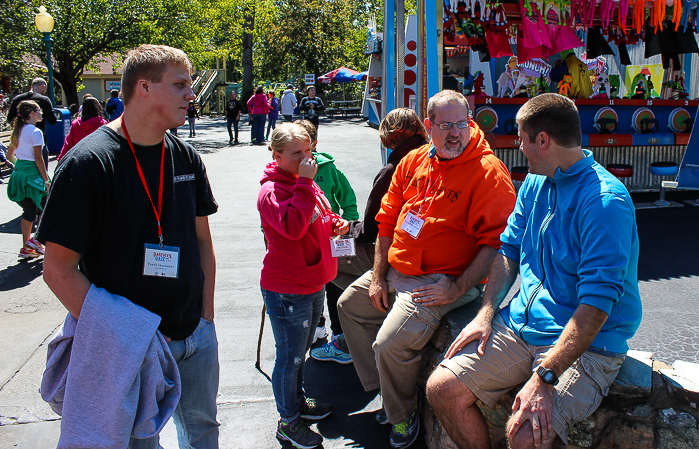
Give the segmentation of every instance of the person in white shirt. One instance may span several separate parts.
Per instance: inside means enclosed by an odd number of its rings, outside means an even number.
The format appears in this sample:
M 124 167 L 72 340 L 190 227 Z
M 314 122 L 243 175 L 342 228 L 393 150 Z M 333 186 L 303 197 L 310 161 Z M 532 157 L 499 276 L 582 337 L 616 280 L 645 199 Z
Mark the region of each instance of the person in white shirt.
M 23 209 L 21 227 L 23 245 L 19 253 L 19 258 L 34 258 L 44 254 L 44 246 L 31 236 L 33 224 L 37 217 L 39 209 L 43 209 L 50 182 L 42 154 L 44 143 L 43 132 L 34 125 L 42 120 L 42 109 L 35 101 L 27 100 L 20 103 L 17 108 L 17 115 L 15 119 L 9 148 L 7 154 L 8 160 L 12 161 L 16 160 L 14 169 L 9 182 L 7 192 L 9 199 L 18 203 Z
M 293 85 L 288 83 L 287 88 L 283 93 L 281 100 L 281 112 L 286 122 L 292 122 L 293 118 L 293 112 L 297 105 L 297 100 L 293 90 Z

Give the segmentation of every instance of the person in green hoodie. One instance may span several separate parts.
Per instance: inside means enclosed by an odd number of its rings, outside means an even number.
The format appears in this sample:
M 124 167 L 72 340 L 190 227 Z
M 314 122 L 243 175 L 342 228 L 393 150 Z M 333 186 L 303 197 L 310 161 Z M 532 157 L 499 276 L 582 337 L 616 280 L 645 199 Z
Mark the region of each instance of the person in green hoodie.
M 345 175 L 335 166 L 334 159 L 330 154 L 316 151 L 317 139 L 317 128 L 309 120 L 297 120 L 293 123 L 303 126 L 311 138 L 311 148 L 318 167 L 316 174 L 313 180 L 321 189 L 327 198 L 333 212 L 341 215 L 344 220 L 351 221 L 359 219 L 356 195 Z M 337 302 L 343 291 L 331 282 L 325 285 L 331 330 L 335 338 L 343 333 L 337 310 Z M 325 318 L 321 315 L 320 321 L 316 330 L 313 341 L 327 336 L 327 331 L 325 325 Z M 351 358 L 348 353 L 346 359 L 341 362 L 346 364 L 351 363 Z

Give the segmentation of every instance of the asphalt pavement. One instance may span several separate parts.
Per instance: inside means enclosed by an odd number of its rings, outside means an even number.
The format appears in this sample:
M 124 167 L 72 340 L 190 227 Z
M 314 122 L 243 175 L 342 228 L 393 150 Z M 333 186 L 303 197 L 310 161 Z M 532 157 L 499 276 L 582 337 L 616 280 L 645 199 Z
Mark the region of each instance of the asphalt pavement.
M 243 144 L 229 147 L 225 120 L 205 118 L 197 123 L 197 138 L 187 139 L 186 127 L 180 128 L 181 135 L 201 153 L 220 209 L 210 220 L 217 260 L 216 316 L 221 372 L 219 395 L 220 444 L 222 448 L 290 448 L 289 443 L 280 444 L 274 436 L 277 415 L 269 380 L 274 362 L 274 346 L 271 329 L 267 321 L 263 334 L 260 372 L 255 367 L 255 363 L 262 307 L 259 279 L 264 247 L 256 201 L 262 169 L 271 156 L 266 147 Z M 0 361 L 0 449 L 19 448 L 43 449 L 56 447 L 61 421 L 40 398 L 38 390 L 45 361 L 47 340 L 64 320 L 66 311 L 41 279 L 42 260 L 20 261 L 16 257 L 20 246 L 20 207 L 8 200 L 3 183 L 0 187 Z M 670 363 L 677 359 L 699 363 L 699 322 L 696 307 L 699 297 L 699 243 L 699 207 L 686 206 L 667 209 L 642 210 L 637 213 L 641 248 L 639 268 L 640 287 L 644 305 L 644 319 L 638 333 L 630 343 L 632 349 L 653 351 L 658 359 Z M 342 365 L 308 359 L 306 367 L 306 389 L 310 396 L 335 404 L 333 414 L 316 425 L 325 439 L 324 448 L 388 448 L 389 426 L 381 426 L 374 422 L 374 412 L 380 405 L 376 392 L 364 393 L 352 365 Z M 378 132 L 359 119 L 324 119 L 319 129 L 319 150 L 332 154 L 354 188 L 361 214 L 375 175 L 381 166 Z M 174 425 L 170 421 L 161 435 L 161 445 L 167 449 L 177 447 Z M 240 142 L 249 142 L 249 127 L 243 123 L 240 134 Z M 419 438 L 413 448 L 425 448 L 423 438 Z

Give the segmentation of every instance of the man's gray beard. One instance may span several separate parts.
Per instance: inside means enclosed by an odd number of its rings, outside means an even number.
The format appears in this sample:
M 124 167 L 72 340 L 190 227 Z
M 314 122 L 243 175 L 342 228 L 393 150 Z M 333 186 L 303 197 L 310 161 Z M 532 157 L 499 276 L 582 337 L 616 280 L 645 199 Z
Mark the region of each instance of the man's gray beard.
M 464 149 L 463 145 L 461 145 L 458 149 L 452 150 L 447 150 L 446 148 L 438 149 L 437 150 L 437 154 L 440 158 L 445 159 L 454 159 L 459 156 L 463 153 Z

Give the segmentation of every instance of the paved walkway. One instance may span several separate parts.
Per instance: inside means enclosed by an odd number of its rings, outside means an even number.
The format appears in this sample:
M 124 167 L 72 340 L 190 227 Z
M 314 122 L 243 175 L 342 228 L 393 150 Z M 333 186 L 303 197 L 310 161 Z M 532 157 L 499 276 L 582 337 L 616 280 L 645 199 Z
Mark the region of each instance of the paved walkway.
M 262 169 L 271 156 L 266 147 L 245 145 L 230 147 L 223 119 L 204 119 L 199 122 L 196 139 L 188 139 L 202 154 L 220 210 L 210 218 L 217 258 L 216 319 L 220 348 L 221 380 L 218 400 L 222 448 L 290 448 L 273 437 L 277 417 L 270 383 L 254 366 L 262 303 L 259 288 L 259 275 L 264 249 L 255 203 Z M 18 262 L 16 255 L 20 246 L 19 207 L 7 199 L 4 185 L 0 185 L 0 361 L 0 449 L 19 448 L 44 449 L 55 447 L 58 440 L 60 422 L 37 392 L 46 356 L 46 341 L 64 319 L 66 311 L 41 280 L 42 260 Z M 655 351 L 661 360 L 671 362 L 678 358 L 699 362 L 699 319 L 695 306 L 699 297 L 699 260 L 696 256 L 699 227 L 699 206 L 638 212 L 642 259 L 639 268 L 645 319 L 638 334 L 631 342 L 632 349 Z M 316 426 L 326 439 L 324 447 L 388 448 L 389 427 L 376 425 L 372 414 L 380 405 L 375 394 L 363 392 L 353 367 L 310 360 L 307 365 L 307 384 L 310 395 L 335 404 L 334 414 Z M 356 190 L 361 214 L 374 177 L 381 165 L 378 132 L 359 119 L 321 121 L 318 150 L 331 153 Z M 262 370 L 270 376 L 273 367 L 274 349 L 271 328 L 267 322 L 262 346 Z M 170 422 L 162 434 L 162 446 L 168 449 L 177 447 L 174 427 Z M 249 141 L 249 127 L 243 125 L 240 135 L 241 142 Z M 420 438 L 413 448 L 425 448 Z M 180 136 L 187 136 L 186 127 L 182 127 Z

